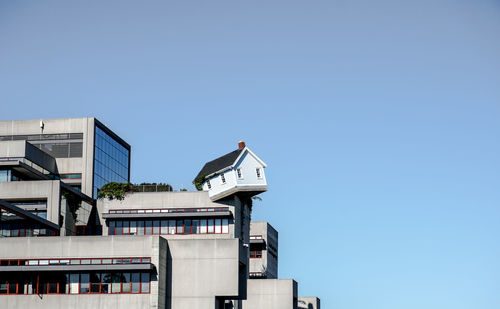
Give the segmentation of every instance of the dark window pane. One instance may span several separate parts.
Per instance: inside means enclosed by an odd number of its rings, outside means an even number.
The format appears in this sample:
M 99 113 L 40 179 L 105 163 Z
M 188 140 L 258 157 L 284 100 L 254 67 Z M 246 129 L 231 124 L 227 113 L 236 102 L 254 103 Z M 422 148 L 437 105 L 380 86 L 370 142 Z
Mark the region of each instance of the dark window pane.
M 132 284 L 131 291 L 133 293 L 139 293 L 140 291 L 140 273 L 132 273 L 131 276 L 131 280 Z
M 122 293 L 130 293 L 130 287 L 131 289 L 130 280 L 130 273 L 123 273 L 122 276 L 121 281 L 122 279 Z
M 145 234 L 147 235 L 151 235 L 152 233 L 152 222 L 151 220 L 147 220 L 146 222 L 145 220 L 145 226 L 146 224 L 145 230 Z
M 177 229 L 176 234 L 184 234 L 183 224 L 183 220 L 177 220 Z
M 192 224 L 191 220 L 187 219 L 188 220 L 184 220 L 184 233 L 187 234 L 191 234 L 191 222 Z
M 149 293 L 149 289 L 150 275 L 149 273 L 141 273 L 141 293 Z
M 159 220 L 155 220 L 154 222 L 153 220 L 153 234 L 156 235 L 160 234 L 160 222 Z
M 90 284 L 91 282 L 90 288 L 90 292 L 93 293 L 100 293 L 100 281 L 101 281 L 99 273 L 91 273 L 90 276 Z
M 90 275 L 87 273 L 84 273 L 80 274 L 80 294 L 85 294 L 89 293 L 89 279 Z
M 111 274 L 109 273 L 102 273 L 101 276 L 101 293 L 106 294 L 111 292 Z

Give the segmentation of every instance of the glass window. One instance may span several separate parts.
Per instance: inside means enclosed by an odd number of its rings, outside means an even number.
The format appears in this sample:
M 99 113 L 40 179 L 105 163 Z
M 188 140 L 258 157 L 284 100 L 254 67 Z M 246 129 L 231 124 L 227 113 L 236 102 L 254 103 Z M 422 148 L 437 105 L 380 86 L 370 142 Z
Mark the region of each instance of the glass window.
M 0 294 L 7 294 L 8 288 L 8 286 L 7 279 L 0 279 Z
M 0 182 L 7 182 L 11 180 L 10 175 L 11 171 L 9 170 L 0 170 Z
M 149 293 L 150 279 L 150 274 L 148 273 L 141 273 L 141 293 Z
M 191 224 L 192 226 L 192 221 L 188 219 L 184 220 L 184 233 L 186 234 L 190 234 L 192 233 L 191 226 L 192 228 Z
M 167 234 L 175 234 L 176 230 L 176 221 L 174 220 L 169 220 L 169 233 Z
M 202 219 L 201 221 L 200 219 L 200 233 L 202 234 L 206 234 L 207 232 L 207 221 L 206 219 Z
M 177 227 L 176 234 L 182 234 L 184 233 L 183 224 L 183 220 L 177 220 Z
M 160 234 L 166 235 L 167 233 L 168 235 L 168 220 L 162 220 L 161 223 L 161 227 Z
M 100 275 L 99 273 L 91 273 L 90 276 L 90 292 L 93 293 L 100 293 L 100 284 L 101 280 Z
M 122 276 L 122 293 L 130 293 L 131 286 L 130 281 L 130 273 L 123 273 Z
M 222 219 L 222 233 L 229 233 L 229 224 L 228 219 Z
M 122 235 L 122 221 L 116 221 L 115 227 L 116 225 L 116 230 L 115 234 L 118 235 Z
M 133 221 L 130 221 L 130 234 L 133 235 L 137 234 L 137 222 L 135 220 L 131 220 Z
M 17 292 L 17 284 L 14 279 L 9 282 L 9 289 L 8 293 L 11 294 L 16 294 Z M 52 285 L 56 284 L 55 285 L 55 290 L 53 286 L 52 287 L 49 293 L 57 293 L 57 283 L 52 283 L 50 284 Z
M 80 294 L 88 294 L 89 292 L 89 281 L 90 277 L 89 273 L 84 273 L 80 274 Z
M 207 232 L 207 233 L 212 234 L 214 233 L 214 219 L 211 219 L 207 220 L 208 227 Z
M 130 232 L 129 221 L 123 221 L 122 226 L 123 229 L 122 232 L 123 235 L 129 235 Z
M 139 293 L 140 291 L 140 273 L 132 273 L 131 276 L 131 293 Z
M 200 220 L 192 220 L 192 234 L 199 234 L 199 232 Z
M 111 274 L 109 273 L 102 273 L 101 276 L 101 293 L 106 294 L 111 292 Z
M 112 293 L 120 293 L 121 291 L 121 277 L 119 273 L 114 273 L 111 275 L 112 283 Z
M 151 220 L 147 220 L 146 222 L 145 220 L 145 234 L 147 235 L 151 235 L 152 233 L 152 222 Z
M 137 235 L 144 235 L 144 221 L 137 221 Z
M 215 233 L 218 234 L 222 233 L 222 220 L 220 219 L 215 219 Z
M 158 220 L 154 220 L 153 223 L 153 234 L 156 235 L 160 234 L 160 221 Z

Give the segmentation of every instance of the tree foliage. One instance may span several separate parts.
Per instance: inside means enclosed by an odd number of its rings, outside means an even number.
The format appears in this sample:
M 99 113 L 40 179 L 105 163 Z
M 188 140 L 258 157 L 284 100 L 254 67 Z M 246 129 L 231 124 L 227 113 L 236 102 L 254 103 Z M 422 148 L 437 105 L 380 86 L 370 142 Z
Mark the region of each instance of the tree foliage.
M 200 175 L 194 179 L 192 183 L 196 188 L 198 191 L 202 191 L 203 189 L 203 187 L 202 186 L 206 176 L 208 175 L 204 174 L 202 175 Z
M 115 199 L 119 200 L 123 200 L 126 194 L 127 193 L 133 191 L 133 185 L 129 183 L 123 183 L 111 182 L 102 186 L 98 193 L 97 199 L 98 198 L 107 198 L 111 200 Z

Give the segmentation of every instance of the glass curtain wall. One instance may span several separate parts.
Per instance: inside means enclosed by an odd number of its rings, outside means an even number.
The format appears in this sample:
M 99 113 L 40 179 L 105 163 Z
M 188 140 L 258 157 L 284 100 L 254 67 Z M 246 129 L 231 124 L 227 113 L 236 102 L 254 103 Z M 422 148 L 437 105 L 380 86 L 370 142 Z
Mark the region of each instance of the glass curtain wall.
M 114 139 L 103 130 L 97 126 L 95 128 L 95 141 L 94 164 L 93 197 L 96 198 L 99 189 L 105 184 L 112 182 L 124 183 L 128 182 L 129 168 L 129 161 L 130 151 Z

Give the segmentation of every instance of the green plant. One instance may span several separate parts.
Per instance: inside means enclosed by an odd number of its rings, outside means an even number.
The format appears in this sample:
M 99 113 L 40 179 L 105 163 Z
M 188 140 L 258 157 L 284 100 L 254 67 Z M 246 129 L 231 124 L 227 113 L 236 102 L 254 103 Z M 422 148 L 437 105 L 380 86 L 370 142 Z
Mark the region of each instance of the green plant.
M 203 189 L 203 187 L 202 186 L 206 176 L 207 176 L 206 174 L 202 174 L 195 178 L 192 183 L 193 183 L 194 187 L 195 186 L 198 191 L 202 191 Z
M 144 182 L 138 185 L 136 184 L 132 185 L 132 188 L 134 192 L 169 192 L 173 191 L 173 187 L 169 184 L 165 183 L 146 183 Z
M 77 212 L 78 210 L 81 206 L 81 198 L 65 190 L 61 191 L 62 195 L 66 201 L 69 210 L 73 218 L 73 220 L 76 220 L 77 216 Z
M 98 194 L 97 198 L 101 199 L 103 198 L 107 198 L 111 200 L 115 199 L 119 200 L 123 200 L 123 197 L 124 199 L 126 193 L 129 192 L 133 191 L 133 185 L 129 183 L 123 183 L 111 182 L 102 186 L 98 193 Z

